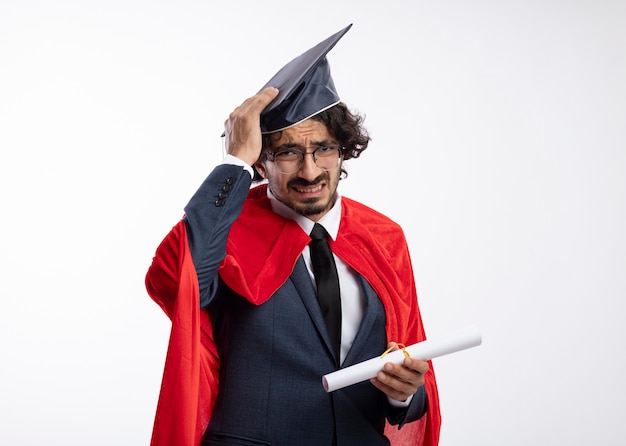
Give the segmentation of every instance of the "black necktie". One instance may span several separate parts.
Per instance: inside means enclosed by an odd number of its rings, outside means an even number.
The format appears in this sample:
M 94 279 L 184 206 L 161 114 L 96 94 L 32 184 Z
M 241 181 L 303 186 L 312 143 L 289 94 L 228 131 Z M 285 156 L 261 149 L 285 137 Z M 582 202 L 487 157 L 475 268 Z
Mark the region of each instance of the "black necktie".
M 310 244 L 311 260 L 317 286 L 317 291 L 318 299 L 331 340 L 337 360 L 340 361 L 341 323 L 341 307 L 339 281 L 335 263 L 331 249 L 327 239 L 328 234 L 322 226 L 316 223 L 310 235 L 312 239 Z

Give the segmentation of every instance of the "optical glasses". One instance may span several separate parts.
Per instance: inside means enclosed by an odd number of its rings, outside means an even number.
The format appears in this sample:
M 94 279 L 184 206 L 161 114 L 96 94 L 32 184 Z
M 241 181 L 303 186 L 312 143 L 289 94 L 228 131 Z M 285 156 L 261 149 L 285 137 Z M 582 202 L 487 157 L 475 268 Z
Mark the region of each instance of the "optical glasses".
M 340 164 L 342 155 L 344 148 L 340 146 L 316 146 L 312 147 L 295 147 L 283 149 L 273 152 L 267 152 L 267 159 L 275 163 L 280 172 L 285 174 L 289 174 L 297 172 L 303 164 L 305 155 L 311 155 L 316 165 L 321 169 L 326 171 L 336 169 Z M 315 148 L 310 153 L 305 150 L 309 148 Z

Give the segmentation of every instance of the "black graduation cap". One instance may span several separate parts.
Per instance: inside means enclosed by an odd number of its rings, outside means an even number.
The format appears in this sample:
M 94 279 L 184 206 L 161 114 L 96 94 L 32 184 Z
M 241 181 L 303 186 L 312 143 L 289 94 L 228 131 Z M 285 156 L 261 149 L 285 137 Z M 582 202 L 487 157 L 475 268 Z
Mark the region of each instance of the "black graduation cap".
M 330 69 L 326 55 L 352 26 L 350 24 L 291 61 L 277 72 L 261 89 L 271 86 L 279 88 L 279 94 L 265 109 L 261 115 L 261 133 L 272 133 L 292 126 L 340 102 L 330 73 Z

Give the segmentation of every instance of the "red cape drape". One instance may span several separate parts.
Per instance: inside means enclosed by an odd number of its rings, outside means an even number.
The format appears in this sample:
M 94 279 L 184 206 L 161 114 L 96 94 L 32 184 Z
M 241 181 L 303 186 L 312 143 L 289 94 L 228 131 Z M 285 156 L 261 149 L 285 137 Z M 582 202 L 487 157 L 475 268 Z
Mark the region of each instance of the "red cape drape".
M 209 421 L 218 388 L 219 360 L 213 340 L 210 321 L 207 313 L 199 308 L 199 294 L 197 277 L 188 246 L 185 223 L 180 221 L 160 245 L 146 277 L 146 286 L 150 295 L 173 321 L 152 438 L 151 446 L 198 446 Z M 410 345 L 426 339 L 418 306 L 413 273 L 406 241 L 399 226 L 380 214 L 354 201 L 342 197 L 342 214 L 339 235 L 331 245 L 334 252 L 367 280 L 378 294 L 386 311 L 388 340 Z M 266 193 L 266 186 L 262 185 L 252 189 L 240 216 L 232 227 L 227 245 L 227 254 L 220 268 L 220 276 L 232 289 L 253 303 L 262 304 L 288 279 L 298 257 L 310 239 L 294 221 L 285 219 L 272 212 Z M 425 377 L 425 385 L 429 401 L 428 413 L 418 421 L 406 424 L 400 430 L 388 424 L 385 431 L 394 446 L 438 446 L 440 421 L 438 392 L 432 365 Z

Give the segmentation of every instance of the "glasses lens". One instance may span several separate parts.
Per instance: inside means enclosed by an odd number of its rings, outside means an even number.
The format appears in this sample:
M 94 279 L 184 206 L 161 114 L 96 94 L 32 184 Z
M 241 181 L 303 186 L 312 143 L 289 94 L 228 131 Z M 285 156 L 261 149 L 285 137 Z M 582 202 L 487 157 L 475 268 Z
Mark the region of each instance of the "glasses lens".
M 319 147 L 313 152 L 315 161 L 316 159 L 316 164 L 321 168 L 325 170 L 331 170 L 339 165 L 339 148 L 335 147 Z
M 297 150 L 288 149 L 286 150 L 282 150 L 274 153 L 274 161 L 281 172 L 286 173 L 293 173 L 297 171 L 302 163 L 303 157 L 303 153 Z

